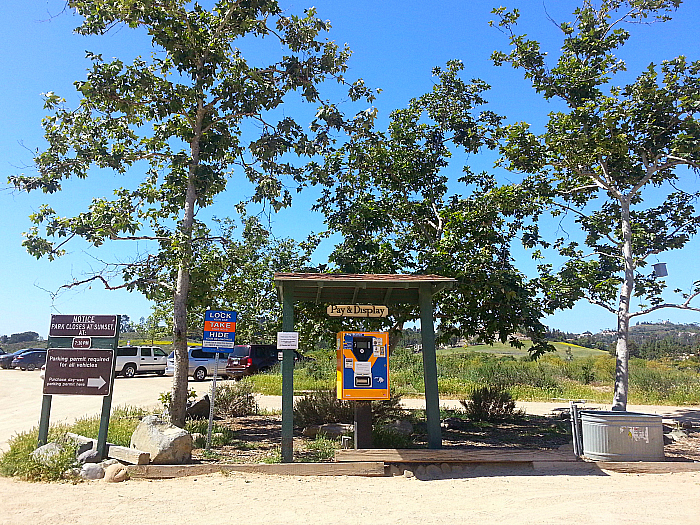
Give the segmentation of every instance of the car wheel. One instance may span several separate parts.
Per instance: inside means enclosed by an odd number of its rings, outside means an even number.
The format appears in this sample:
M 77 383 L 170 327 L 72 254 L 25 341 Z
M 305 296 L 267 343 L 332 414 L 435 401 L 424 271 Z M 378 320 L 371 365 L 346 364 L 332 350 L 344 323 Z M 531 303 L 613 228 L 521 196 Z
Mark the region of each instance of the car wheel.
M 194 380 L 197 381 L 203 381 L 206 377 L 206 369 L 202 367 L 199 367 L 194 371 L 193 376 Z
M 123 368 L 122 373 L 124 377 L 128 378 L 132 378 L 134 377 L 136 373 L 136 369 L 135 365 L 131 364 L 128 364 Z
M 165 371 L 163 369 L 162 371 L 158 371 L 155 373 L 159 376 L 163 376 L 165 375 Z
M 27 364 L 26 370 L 31 371 L 35 370 L 35 365 L 33 364 L 29 364 L 28 366 Z

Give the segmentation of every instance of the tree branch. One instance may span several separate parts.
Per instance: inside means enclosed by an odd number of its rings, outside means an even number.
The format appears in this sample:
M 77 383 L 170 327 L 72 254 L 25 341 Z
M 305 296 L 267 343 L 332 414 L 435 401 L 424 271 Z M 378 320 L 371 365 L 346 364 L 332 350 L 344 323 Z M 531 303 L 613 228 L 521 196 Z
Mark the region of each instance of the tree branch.
M 672 308 L 700 312 L 700 307 L 691 307 L 689 304 L 692 300 L 700 294 L 700 289 L 698 291 L 690 295 L 686 301 L 681 304 L 671 304 L 667 303 L 656 305 L 634 313 L 629 315 L 630 318 L 647 314 L 660 309 L 667 308 Z

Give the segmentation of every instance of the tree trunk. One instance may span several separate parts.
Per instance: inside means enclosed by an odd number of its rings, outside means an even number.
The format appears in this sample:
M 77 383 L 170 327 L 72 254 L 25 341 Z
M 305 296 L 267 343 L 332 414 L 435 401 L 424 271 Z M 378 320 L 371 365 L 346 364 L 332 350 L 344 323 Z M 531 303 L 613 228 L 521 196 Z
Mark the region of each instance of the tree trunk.
M 184 428 L 186 415 L 186 407 L 188 392 L 188 375 L 189 363 L 187 341 L 187 299 L 189 288 L 189 262 L 181 261 L 179 268 L 176 289 L 173 300 L 174 313 L 173 320 L 173 342 L 175 358 L 175 364 L 171 398 L 170 413 L 171 423 L 176 426 Z
M 194 222 L 195 206 L 197 197 L 194 182 L 199 160 L 202 124 L 204 115 L 203 105 L 200 100 L 191 147 L 191 157 L 188 176 L 188 183 L 184 208 L 183 218 L 180 226 L 181 244 L 179 248 L 180 258 L 177 281 L 173 301 L 173 342 L 175 357 L 175 367 L 171 397 L 170 416 L 172 425 L 184 428 L 185 424 L 188 395 L 188 378 L 189 362 L 187 342 L 187 309 L 190 286 L 190 268 L 192 253 L 192 230 Z
M 388 352 L 390 356 L 393 355 L 394 351 L 399 345 L 403 338 L 403 327 L 404 323 L 401 322 L 394 325 L 388 332 L 389 336 L 389 345 Z
M 632 254 L 632 236 L 630 218 L 630 197 L 620 199 L 621 211 L 621 225 L 623 236 L 623 246 L 622 253 L 624 261 L 624 279 L 621 287 L 618 311 L 617 315 L 618 319 L 616 353 L 616 364 L 614 394 L 612 410 L 617 411 L 626 411 L 628 395 L 629 371 L 629 324 L 630 302 L 634 286 L 634 262 Z

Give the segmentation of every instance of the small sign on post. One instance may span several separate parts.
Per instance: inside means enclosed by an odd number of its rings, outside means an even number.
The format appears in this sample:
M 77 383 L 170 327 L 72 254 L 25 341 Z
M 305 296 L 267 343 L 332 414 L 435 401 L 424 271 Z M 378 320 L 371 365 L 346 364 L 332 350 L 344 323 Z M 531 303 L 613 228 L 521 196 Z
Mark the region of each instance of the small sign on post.
M 215 365 L 211 388 L 210 403 L 210 408 L 206 446 L 206 450 L 210 449 L 216 393 L 216 385 L 218 373 L 219 361 L 219 353 L 232 353 L 235 345 L 235 339 L 237 312 L 233 311 L 207 310 L 205 314 L 202 347 L 204 351 L 215 351 Z
M 277 332 L 277 349 L 280 350 L 288 349 L 293 350 L 298 350 L 299 344 L 298 345 L 299 336 L 299 332 Z
M 237 312 L 233 311 L 206 310 L 205 317 L 202 346 L 204 350 L 217 351 L 227 353 L 231 353 L 235 344 L 235 339 Z

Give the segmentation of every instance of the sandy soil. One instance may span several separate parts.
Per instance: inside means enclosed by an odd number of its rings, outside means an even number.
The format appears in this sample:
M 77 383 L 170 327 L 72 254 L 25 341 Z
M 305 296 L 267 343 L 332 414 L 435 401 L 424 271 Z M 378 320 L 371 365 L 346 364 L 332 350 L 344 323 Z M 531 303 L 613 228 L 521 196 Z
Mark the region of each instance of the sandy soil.
M 577 524 L 644 523 L 684 525 L 700 524 L 700 473 L 652 474 L 642 475 L 601 472 L 574 475 L 536 472 L 529 468 L 477 467 L 457 478 L 422 481 L 415 478 L 291 477 L 238 474 L 227 476 L 219 474 L 171 480 L 132 480 L 118 484 L 99 482 L 35 484 L 0 477 L 0 525 L 41 524 L 60 524 L 189 523 L 306 524 L 318 521 L 354 525 L 364 522 L 442 524 L 558 524 L 574 520 Z M 36 373 L 0 370 L 0 447 L 15 433 L 29 429 L 38 423 L 41 404 L 41 381 Z M 155 406 L 159 392 L 168 391 L 170 382 L 168 378 L 142 377 L 116 380 L 114 405 Z M 83 396 L 53 396 L 52 422 L 74 419 L 83 415 L 99 413 L 102 399 Z M 700 416 L 700 407 L 644 407 L 646 412 L 655 412 L 695 420 Z M 521 405 L 531 413 L 548 413 L 563 403 Z M 261 405 L 273 408 L 279 403 L 279 398 L 262 398 Z M 209 387 L 209 382 L 190 384 L 203 394 Z
M 700 473 L 641 475 L 611 473 L 595 475 L 536 475 L 531 472 L 476 470 L 469 477 L 423 481 L 414 478 L 308 477 L 290 477 L 241 474 L 226 476 L 219 474 L 170 480 L 132 480 L 122 483 L 86 482 L 78 484 L 31 484 L 0 477 L 0 525 L 83 524 L 122 525 L 126 523 L 179 523 L 196 524 L 233 522 L 255 525 L 326 523 L 356 525 L 360 523 L 483 524 L 525 525 L 530 524 L 614 524 L 696 525 L 700 519 Z

